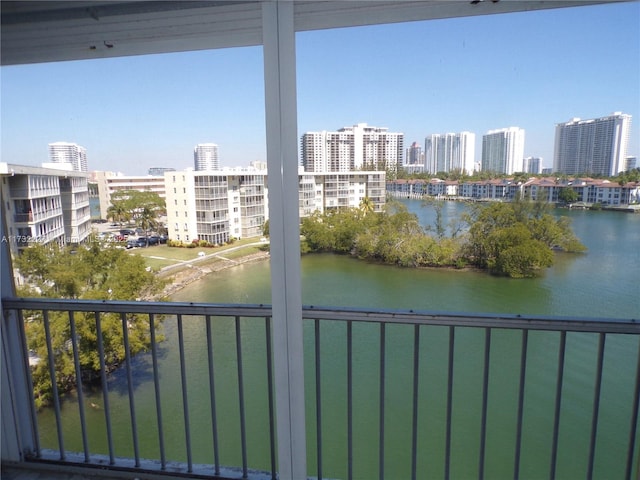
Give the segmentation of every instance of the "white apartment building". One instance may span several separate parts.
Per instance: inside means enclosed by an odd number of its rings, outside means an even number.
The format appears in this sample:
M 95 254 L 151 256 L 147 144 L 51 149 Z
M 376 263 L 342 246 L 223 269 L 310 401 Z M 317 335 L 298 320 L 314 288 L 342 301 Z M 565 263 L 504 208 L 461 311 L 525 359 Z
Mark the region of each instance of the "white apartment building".
M 187 243 L 197 239 L 206 241 L 212 244 L 222 244 L 228 242 L 232 237 L 240 239 L 261 236 L 264 223 L 268 217 L 268 196 L 266 178 L 266 171 L 245 169 L 244 171 L 234 170 L 224 170 L 205 172 L 189 170 L 177 172 L 167 172 L 164 178 L 166 185 L 167 229 L 169 238 Z
M 216 171 L 220 169 L 218 150 L 218 145 L 214 143 L 203 143 L 197 145 L 194 149 L 194 169 L 197 171 Z
M 231 238 L 249 238 L 262 236 L 264 223 L 268 218 L 268 191 L 266 170 L 228 169 L 212 172 L 199 172 L 191 170 L 165 173 L 168 235 L 170 239 L 189 243 L 196 239 L 215 244 L 226 243 Z M 322 213 L 334 209 L 359 207 L 365 197 L 371 199 L 374 211 L 379 212 L 384 208 L 386 193 L 386 173 L 382 171 L 326 172 L 322 173 L 306 172 L 301 168 L 299 174 L 299 217 L 309 216 L 317 211 Z
M 565 123 L 556 124 L 554 156 L 554 171 L 559 173 L 572 174 L 597 174 L 605 176 L 614 176 L 626 170 L 626 159 L 632 115 L 616 112 L 609 116 L 594 119 L 582 120 L 575 118 Z
M 465 131 L 458 133 L 433 134 L 425 138 L 425 172 L 433 174 L 440 172 L 447 172 L 458 170 L 471 175 L 475 169 L 475 134 L 470 132 Z
M 8 242 L 12 253 L 16 254 L 22 249 L 34 243 L 48 244 L 56 241 L 61 245 L 81 243 L 91 234 L 91 224 L 88 187 L 88 174 L 71 170 L 35 167 L 0 163 L 0 186 L 2 206 L 7 222 L 8 238 L 2 240 Z
M 56 142 L 48 144 L 49 156 L 50 163 L 63 164 L 67 163 L 72 165 L 73 170 L 87 173 L 88 169 L 86 149 L 78 144 L 66 142 Z
M 335 210 L 343 208 L 358 208 L 364 198 L 369 198 L 372 202 L 374 212 L 381 212 L 385 204 L 386 188 L 386 173 L 382 171 L 360 171 L 335 173 L 331 172 L 318 173 L 299 171 L 299 186 L 300 218 L 307 217 L 317 211 L 321 213 L 331 210 Z
M 146 191 L 157 193 L 161 198 L 165 198 L 165 176 L 126 176 L 120 173 L 101 171 L 95 171 L 91 173 L 91 182 L 97 184 L 100 208 L 100 218 L 108 219 L 108 209 L 111 205 L 111 196 L 117 191 L 125 190 Z
M 523 171 L 524 146 L 525 134 L 525 130 L 518 127 L 507 128 L 488 131 L 483 137 L 482 150 L 482 170 L 498 173 L 511 174 Z
M 404 134 L 388 132 L 388 128 L 368 126 L 365 122 L 349 127 L 343 127 L 337 131 L 307 132 L 301 137 L 301 154 L 302 164 L 306 172 L 346 172 L 354 170 L 383 170 L 390 169 L 395 171 L 402 163 Z

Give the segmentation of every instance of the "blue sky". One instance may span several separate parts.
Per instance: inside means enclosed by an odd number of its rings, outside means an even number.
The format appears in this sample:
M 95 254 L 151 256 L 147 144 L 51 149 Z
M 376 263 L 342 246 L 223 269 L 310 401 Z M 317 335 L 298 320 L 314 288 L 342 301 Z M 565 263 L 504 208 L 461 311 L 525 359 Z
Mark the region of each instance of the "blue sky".
M 479 162 L 481 138 L 488 130 L 516 126 L 526 129 L 525 156 L 543 156 L 545 167 L 552 164 L 555 124 L 575 118 L 594 118 L 620 111 L 634 116 L 628 155 L 640 155 L 640 3 L 635 2 L 522 13 L 297 33 L 298 79 L 298 132 L 332 130 L 362 122 L 404 133 L 406 147 L 415 141 L 423 145 L 426 134 L 471 131 L 477 136 L 476 158 Z M 195 144 L 217 142 L 222 166 L 243 166 L 254 160 L 265 160 L 264 94 L 261 46 L 152 56 L 7 67 L 1 68 L 1 161 L 35 166 L 47 161 L 47 143 L 70 140 L 87 148 L 89 170 L 110 170 L 132 175 L 145 174 L 150 166 L 192 167 Z

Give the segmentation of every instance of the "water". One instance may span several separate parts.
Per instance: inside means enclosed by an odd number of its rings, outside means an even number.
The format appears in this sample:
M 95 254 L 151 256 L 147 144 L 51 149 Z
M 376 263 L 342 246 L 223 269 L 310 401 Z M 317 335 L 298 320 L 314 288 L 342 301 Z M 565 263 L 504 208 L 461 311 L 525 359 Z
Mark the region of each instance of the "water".
M 590 250 L 582 255 L 557 254 L 557 264 L 538 278 L 518 280 L 493 277 L 480 272 L 430 269 L 406 269 L 366 263 L 340 255 L 309 255 L 302 258 L 303 303 L 309 305 L 628 318 L 638 318 L 640 310 L 638 283 L 640 215 L 610 212 L 560 211 L 573 219 L 574 230 Z M 588 334 L 568 334 L 557 472 L 557 478 L 585 478 L 589 445 L 598 336 Z M 637 338 L 608 334 L 594 478 L 621 478 L 624 472 L 638 343 Z M 533 331 L 529 335 L 520 475 L 524 478 L 548 478 L 559 334 Z M 521 333 L 495 330 L 492 337 L 487 440 L 486 478 L 512 478 L 521 340 Z M 455 330 L 453 427 L 451 478 L 477 478 L 478 464 L 484 330 L 460 328 Z M 443 477 L 449 328 L 423 326 L 420 331 L 419 479 Z M 385 478 L 406 479 L 410 472 L 413 327 L 390 325 L 386 326 Z M 354 324 L 354 476 L 360 480 L 378 477 L 379 326 Z M 346 326 L 338 322 L 324 322 L 321 327 L 324 476 L 346 479 Z M 265 334 L 264 325 L 248 319 L 241 322 L 248 433 L 248 461 L 251 468 L 269 469 Z M 223 465 L 241 465 L 234 319 L 220 319 L 213 327 L 217 401 L 221 445 L 220 460 Z M 208 384 L 205 380 L 207 360 L 204 321 L 200 318 L 184 318 L 189 412 L 194 462 L 213 463 Z M 191 285 L 175 295 L 173 300 L 236 303 L 270 303 L 269 263 L 263 262 L 240 266 Z M 172 319 L 165 322 L 166 341 L 161 344 L 160 373 L 165 442 L 169 460 L 186 461 L 176 322 Z M 145 458 L 159 458 L 153 385 L 150 381 L 150 357 L 142 354 L 136 358 L 136 413 L 140 435 L 140 455 Z M 133 456 L 125 374 L 119 370 L 110 380 L 109 399 L 113 413 L 116 455 Z M 313 322 L 305 323 L 305 366 L 309 475 L 316 474 L 315 394 Z M 82 447 L 77 419 L 77 404 L 72 398 L 63 403 L 65 448 L 79 451 Z M 87 408 L 91 452 L 107 453 L 104 413 L 101 409 Z M 44 410 L 39 416 L 43 446 L 57 447 L 53 414 Z M 411 210 L 417 212 L 424 224 L 433 223 L 433 212 L 421 207 L 418 201 L 405 201 Z M 451 218 L 465 206 L 454 202 L 444 204 L 444 215 Z M 102 405 L 101 392 L 89 392 L 89 401 Z

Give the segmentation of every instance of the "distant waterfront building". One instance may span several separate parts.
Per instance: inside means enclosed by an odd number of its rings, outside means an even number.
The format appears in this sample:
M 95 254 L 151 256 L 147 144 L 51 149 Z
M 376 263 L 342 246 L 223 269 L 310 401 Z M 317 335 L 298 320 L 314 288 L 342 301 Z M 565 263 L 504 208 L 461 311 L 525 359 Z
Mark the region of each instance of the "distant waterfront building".
M 11 252 L 16 255 L 20 250 L 36 243 L 43 244 L 57 243 L 61 245 L 82 243 L 91 233 L 91 217 L 87 174 L 69 169 L 35 167 L 0 163 L 2 206 L 7 223 L 8 237 Z
M 578 196 L 578 202 L 584 202 L 590 204 L 598 203 L 608 207 L 620 207 L 640 203 L 640 184 L 631 181 L 621 186 L 617 181 L 611 181 L 606 179 L 578 178 L 558 178 L 544 177 L 542 178 L 531 178 L 525 182 L 517 181 L 513 178 L 506 178 L 457 182 L 459 181 L 446 181 L 434 178 L 428 180 L 422 179 L 398 179 L 387 182 L 386 187 L 387 193 L 395 197 L 420 199 L 426 196 L 467 198 L 477 200 L 489 200 L 512 201 L 518 198 L 526 198 L 554 203 L 558 202 L 560 193 L 564 188 L 571 188 Z
M 637 157 L 633 156 L 627 156 L 625 160 L 625 171 L 629 171 L 634 169 L 638 167 L 637 161 Z
M 412 165 L 423 164 L 423 159 L 422 148 L 417 142 L 413 142 L 411 146 L 407 150 L 405 160 L 405 165 Z
M 205 143 L 199 144 L 194 148 L 194 169 L 197 171 L 212 171 L 220 169 L 218 154 L 218 145 L 213 143 Z
M 356 170 L 396 170 L 398 166 L 402 164 L 404 134 L 388 132 L 388 128 L 368 126 L 365 122 L 353 126 L 341 128 L 337 131 L 307 132 L 301 137 L 301 159 L 305 172 L 346 172 Z
M 515 127 L 506 128 L 488 131 L 483 137 L 482 148 L 482 171 L 488 171 L 497 173 L 510 174 L 523 171 L 524 146 L 525 132 L 522 128 Z
M 523 173 L 542 174 L 542 163 L 543 159 L 540 157 L 525 157 L 523 163 Z
M 66 142 L 56 142 L 48 144 L 49 156 L 50 163 L 57 163 L 62 164 L 66 163 L 71 164 L 74 171 L 87 172 L 88 170 L 86 149 L 78 144 Z
M 425 138 L 425 171 L 432 174 L 439 172 L 448 172 L 458 170 L 468 174 L 472 174 L 474 170 L 475 146 L 475 134 L 467 131 L 458 133 L 433 134 Z
M 565 123 L 556 124 L 554 156 L 554 171 L 570 175 L 577 174 L 596 174 L 606 176 L 614 176 L 626 169 L 626 163 L 627 147 L 629 139 L 631 123 L 631 115 L 616 112 L 609 116 L 586 120 L 575 118 Z
M 148 169 L 148 175 L 153 176 L 163 176 L 165 172 L 168 172 L 175 171 L 175 168 L 171 167 L 152 167 Z

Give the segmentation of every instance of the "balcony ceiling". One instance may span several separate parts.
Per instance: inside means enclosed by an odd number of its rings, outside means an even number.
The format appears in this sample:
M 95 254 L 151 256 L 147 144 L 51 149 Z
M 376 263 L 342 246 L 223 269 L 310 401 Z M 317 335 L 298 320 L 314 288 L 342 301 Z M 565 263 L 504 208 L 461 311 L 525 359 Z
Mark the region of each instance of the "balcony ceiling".
M 254 45 L 262 44 L 261 0 L 189 1 L 4 1 L 0 3 L 1 21 L 1 65 L 9 65 L 100 58 Z M 609 2 L 602 0 L 555 0 L 551 1 L 509 0 L 496 1 L 488 0 L 440 0 L 400 1 L 332 0 L 326 1 L 294 0 L 295 31 L 304 31 L 353 26 L 512 12 Z

